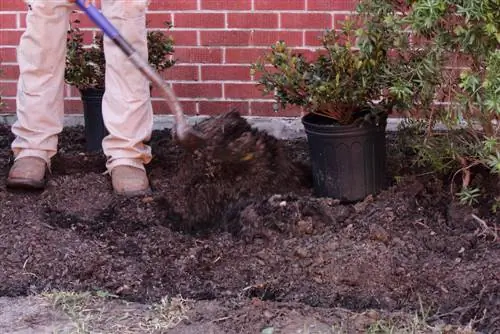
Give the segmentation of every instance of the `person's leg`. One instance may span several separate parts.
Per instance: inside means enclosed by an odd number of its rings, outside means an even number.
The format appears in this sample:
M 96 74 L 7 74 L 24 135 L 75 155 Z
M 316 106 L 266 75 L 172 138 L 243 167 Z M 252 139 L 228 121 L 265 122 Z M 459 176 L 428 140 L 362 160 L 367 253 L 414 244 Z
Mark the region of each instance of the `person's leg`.
M 71 6 L 66 0 L 25 0 L 29 7 L 26 19 L 26 29 L 20 40 L 17 54 L 20 73 L 17 91 L 17 119 L 11 128 L 15 138 L 11 146 L 15 159 L 7 180 L 7 185 L 13 187 L 40 188 L 44 186 L 46 168 L 50 163 L 50 159 L 57 153 L 58 135 L 61 131 L 63 126 L 64 106 L 64 77 L 66 42 L 69 15 Z
M 106 90 L 103 100 L 103 118 L 109 134 L 103 141 L 103 150 L 108 159 L 106 166 L 111 175 L 113 186 L 117 193 L 128 195 L 140 194 L 149 191 L 149 184 L 144 165 L 151 161 L 151 148 L 143 143 L 150 139 L 153 123 L 153 115 L 150 97 L 149 81 L 131 62 L 124 54 L 109 38 L 105 38 L 104 43 L 106 62 L 106 77 L 105 82 Z M 124 37 L 146 60 L 148 56 L 146 24 L 146 11 L 149 0 L 102 0 L 103 13 Z

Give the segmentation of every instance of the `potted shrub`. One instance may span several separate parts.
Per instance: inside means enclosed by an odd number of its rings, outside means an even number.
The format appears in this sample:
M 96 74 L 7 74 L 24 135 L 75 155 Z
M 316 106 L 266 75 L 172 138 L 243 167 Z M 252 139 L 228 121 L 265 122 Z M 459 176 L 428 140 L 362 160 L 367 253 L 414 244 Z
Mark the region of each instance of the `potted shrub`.
M 87 150 L 92 151 L 100 150 L 102 139 L 107 135 L 107 131 L 104 125 L 102 114 L 102 100 L 105 90 L 105 66 L 106 64 L 103 45 L 103 34 L 100 32 L 96 32 L 90 45 L 84 45 L 84 33 L 78 28 L 79 20 L 72 21 L 72 23 L 68 32 L 65 75 L 65 79 L 66 83 L 75 87 L 79 90 L 83 104 L 85 131 L 85 135 L 87 143 Z M 147 32 L 149 64 L 157 71 L 161 72 L 173 66 L 176 61 L 170 58 L 174 51 L 173 44 L 173 39 L 160 30 L 151 30 Z M 166 27 L 171 28 L 170 23 L 166 22 Z
M 385 132 L 388 115 L 396 109 L 407 106 L 413 93 L 405 75 L 408 66 L 405 62 L 405 55 L 398 53 L 397 46 L 408 42 L 404 31 L 386 22 L 386 15 L 364 18 L 360 15 L 354 20 L 347 19 L 338 30 L 327 30 L 322 37 L 322 46 L 312 60 L 288 47 L 285 42 L 279 41 L 271 47 L 271 51 L 252 65 L 252 72 L 259 75 L 258 84 L 265 94 L 273 93 L 281 106 L 293 105 L 301 107 L 307 112 L 302 118 L 310 149 L 315 195 L 331 197 L 349 202 L 360 200 L 371 194 L 377 194 L 385 185 Z

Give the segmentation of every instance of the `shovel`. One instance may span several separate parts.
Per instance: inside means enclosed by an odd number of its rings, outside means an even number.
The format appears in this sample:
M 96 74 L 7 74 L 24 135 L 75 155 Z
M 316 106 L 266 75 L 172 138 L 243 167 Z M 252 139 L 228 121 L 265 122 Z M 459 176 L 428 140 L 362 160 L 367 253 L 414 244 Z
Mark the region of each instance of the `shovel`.
M 158 87 L 160 92 L 166 101 L 170 109 L 174 113 L 175 121 L 174 135 L 180 144 L 186 148 L 192 150 L 198 148 L 204 144 L 205 139 L 203 135 L 192 128 L 187 122 L 181 106 L 173 92 L 155 70 L 151 67 L 147 61 L 143 59 L 135 49 L 120 33 L 102 13 L 95 7 L 91 4 L 86 4 L 87 0 L 76 0 L 76 3 L 86 14 L 124 53 L 137 68 L 150 80 Z

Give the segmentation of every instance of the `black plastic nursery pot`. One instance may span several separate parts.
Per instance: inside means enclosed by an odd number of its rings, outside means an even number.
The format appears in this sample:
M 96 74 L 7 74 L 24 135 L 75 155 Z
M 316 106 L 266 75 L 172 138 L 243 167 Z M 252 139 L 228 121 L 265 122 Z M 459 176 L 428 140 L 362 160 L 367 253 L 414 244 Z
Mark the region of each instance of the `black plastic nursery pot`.
M 315 196 L 335 198 L 343 202 L 355 202 L 363 199 L 370 194 L 375 195 L 386 186 L 385 174 L 386 170 L 386 146 L 385 137 L 386 123 L 378 125 L 340 125 L 325 117 L 310 113 L 301 119 L 304 126 L 310 151 Z
M 94 152 L 102 150 L 102 141 L 108 132 L 104 124 L 102 113 L 102 99 L 104 94 L 104 90 L 98 89 L 86 89 L 80 91 L 83 104 L 85 132 L 86 146 L 87 151 Z

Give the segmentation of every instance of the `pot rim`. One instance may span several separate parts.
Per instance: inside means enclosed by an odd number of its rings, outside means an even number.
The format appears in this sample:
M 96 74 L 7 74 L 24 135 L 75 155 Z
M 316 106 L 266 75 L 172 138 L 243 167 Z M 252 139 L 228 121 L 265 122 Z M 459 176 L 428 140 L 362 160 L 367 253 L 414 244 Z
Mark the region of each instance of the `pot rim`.
M 319 122 L 315 122 L 313 118 L 311 121 L 311 118 L 316 117 L 325 119 L 329 119 L 327 117 L 321 116 L 313 113 L 309 113 L 301 117 L 301 121 L 306 131 L 311 130 L 314 132 L 318 131 L 321 133 L 344 132 L 361 131 L 385 130 L 388 122 L 384 120 L 378 123 L 371 122 L 367 122 L 363 121 L 344 125 L 337 123 L 324 124 Z

